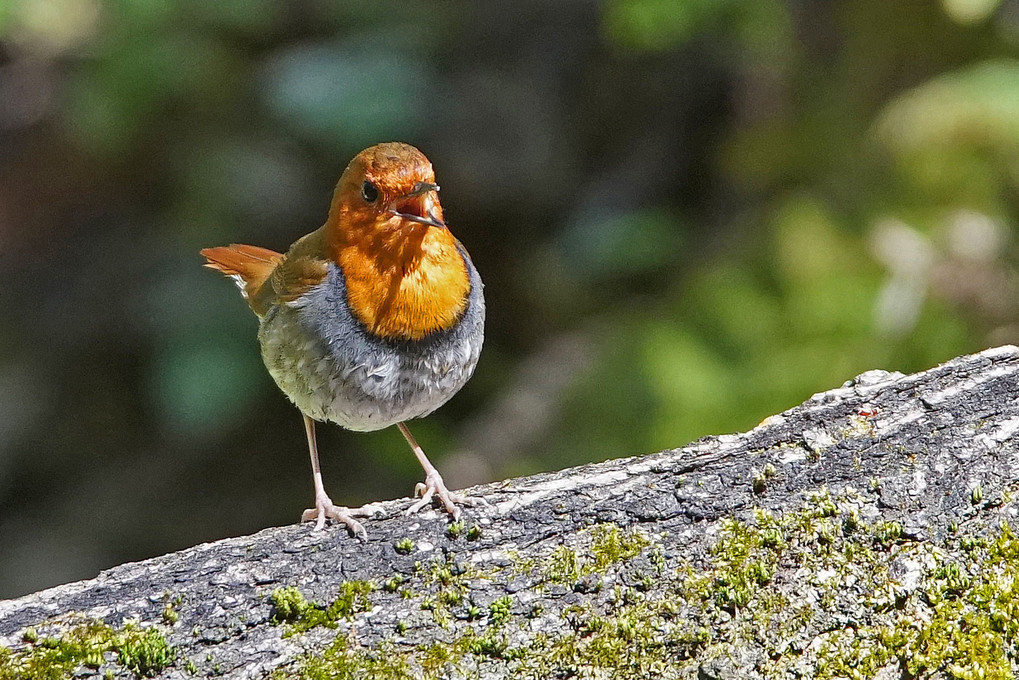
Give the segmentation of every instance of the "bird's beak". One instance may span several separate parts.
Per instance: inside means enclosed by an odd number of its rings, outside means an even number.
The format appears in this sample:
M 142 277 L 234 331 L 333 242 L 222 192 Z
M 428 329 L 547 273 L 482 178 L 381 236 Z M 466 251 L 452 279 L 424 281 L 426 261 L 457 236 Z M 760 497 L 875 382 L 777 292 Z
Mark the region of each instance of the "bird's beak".
M 438 204 L 434 195 L 440 190 L 436 184 L 425 182 L 417 182 L 412 191 L 394 200 L 390 205 L 388 212 L 393 215 L 398 216 L 406 220 L 435 227 L 446 228 L 445 223 L 436 216 L 435 210 Z

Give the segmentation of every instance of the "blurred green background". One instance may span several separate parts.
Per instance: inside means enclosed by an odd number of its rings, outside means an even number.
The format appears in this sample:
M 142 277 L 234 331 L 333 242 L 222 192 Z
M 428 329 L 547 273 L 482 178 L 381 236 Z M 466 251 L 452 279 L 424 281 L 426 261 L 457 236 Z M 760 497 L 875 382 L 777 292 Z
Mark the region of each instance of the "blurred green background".
M 0 0 L 0 598 L 91 575 L 108 566 L 296 520 L 313 497 L 301 420 L 264 371 L 258 356 L 255 320 L 229 281 L 200 267 L 199 248 L 237 241 L 281 249 L 324 221 L 333 184 L 353 154 L 376 141 L 403 140 L 420 147 L 434 163 L 447 219 L 483 274 L 489 308 L 486 347 L 474 378 L 455 399 L 413 430 L 453 486 L 683 445 L 702 435 L 740 430 L 873 367 L 915 372 L 962 353 L 1019 340 L 1015 233 L 1019 208 L 1019 0 L 606 0 L 602 2 L 354 2 L 347 0 Z M 358 435 L 327 425 L 319 429 L 326 486 L 337 501 L 351 504 L 407 495 L 422 473 L 396 430 Z

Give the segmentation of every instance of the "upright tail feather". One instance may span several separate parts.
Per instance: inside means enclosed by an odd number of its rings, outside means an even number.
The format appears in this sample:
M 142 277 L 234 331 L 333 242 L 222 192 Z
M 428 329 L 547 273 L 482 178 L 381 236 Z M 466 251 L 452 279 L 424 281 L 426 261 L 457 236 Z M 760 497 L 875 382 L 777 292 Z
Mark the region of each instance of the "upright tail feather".
M 200 253 L 208 260 L 205 266 L 219 271 L 233 279 L 250 305 L 255 300 L 255 294 L 267 280 L 279 262 L 283 259 L 283 255 L 271 250 L 255 246 L 240 244 L 232 244 L 228 246 L 201 249 Z M 256 313 L 261 313 L 256 308 Z

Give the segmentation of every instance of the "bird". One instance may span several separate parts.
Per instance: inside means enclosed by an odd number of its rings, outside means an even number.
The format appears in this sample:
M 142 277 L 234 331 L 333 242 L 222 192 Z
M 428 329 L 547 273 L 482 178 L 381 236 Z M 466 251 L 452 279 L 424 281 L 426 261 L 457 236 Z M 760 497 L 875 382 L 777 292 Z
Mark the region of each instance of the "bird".
M 484 502 L 450 491 L 409 430 L 406 421 L 433 413 L 462 388 L 476 369 L 484 339 L 485 305 L 482 280 L 465 247 L 452 235 L 445 221 L 432 165 L 420 150 L 404 142 L 377 143 L 357 154 L 345 168 L 335 188 L 325 224 L 291 244 L 286 253 L 240 243 L 202 249 L 205 265 L 233 279 L 259 321 L 258 338 L 263 362 L 277 385 L 302 414 L 313 474 L 315 506 L 302 514 L 302 522 L 313 521 L 318 531 L 330 520 L 344 524 L 354 536 L 367 537 L 358 517 L 370 516 L 374 507 L 351 508 L 335 505 L 324 488 L 316 439 L 315 422 L 332 422 L 352 431 L 367 432 L 397 425 L 424 470 L 425 480 L 415 486 L 416 501 L 406 510 L 410 515 L 438 500 L 455 521 L 460 515 L 460 507 Z

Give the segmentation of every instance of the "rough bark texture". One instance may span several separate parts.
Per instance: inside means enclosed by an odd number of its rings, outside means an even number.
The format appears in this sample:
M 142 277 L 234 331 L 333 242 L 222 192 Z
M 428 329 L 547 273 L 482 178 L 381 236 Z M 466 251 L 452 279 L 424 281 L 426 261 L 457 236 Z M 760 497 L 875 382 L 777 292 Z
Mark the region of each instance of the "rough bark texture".
M 170 645 L 163 657 L 139 661 L 121 644 L 104 642 L 101 655 L 69 663 L 76 675 L 257 678 L 271 674 L 320 677 L 1011 677 L 1017 638 L 1011 601 L 1019 599 L 1019 542 L 1004 523 L 1013 519 L 1019 475 L 1015 434 L 1019 431 L 1019 349 L 1004 347 L 957 359 L 912 377 L 874 370 L 768 420 L 745 434 L 704 438 L 688 447 L 473 488 L 490 506 L 466 510 L 461 527 L 435 511 L 409 518 L 400 514 L 408 500 L 385 502 L 378 517 L 367 520 L 368 540 L 360 543 L 337 526 L 316 534 L 307 525 L 275 528 L 112 569 L 92 579 L 0 603 L 0 677 L 30 677 L 89 621 L 103 620 L 114 633 L 153 629 Z

